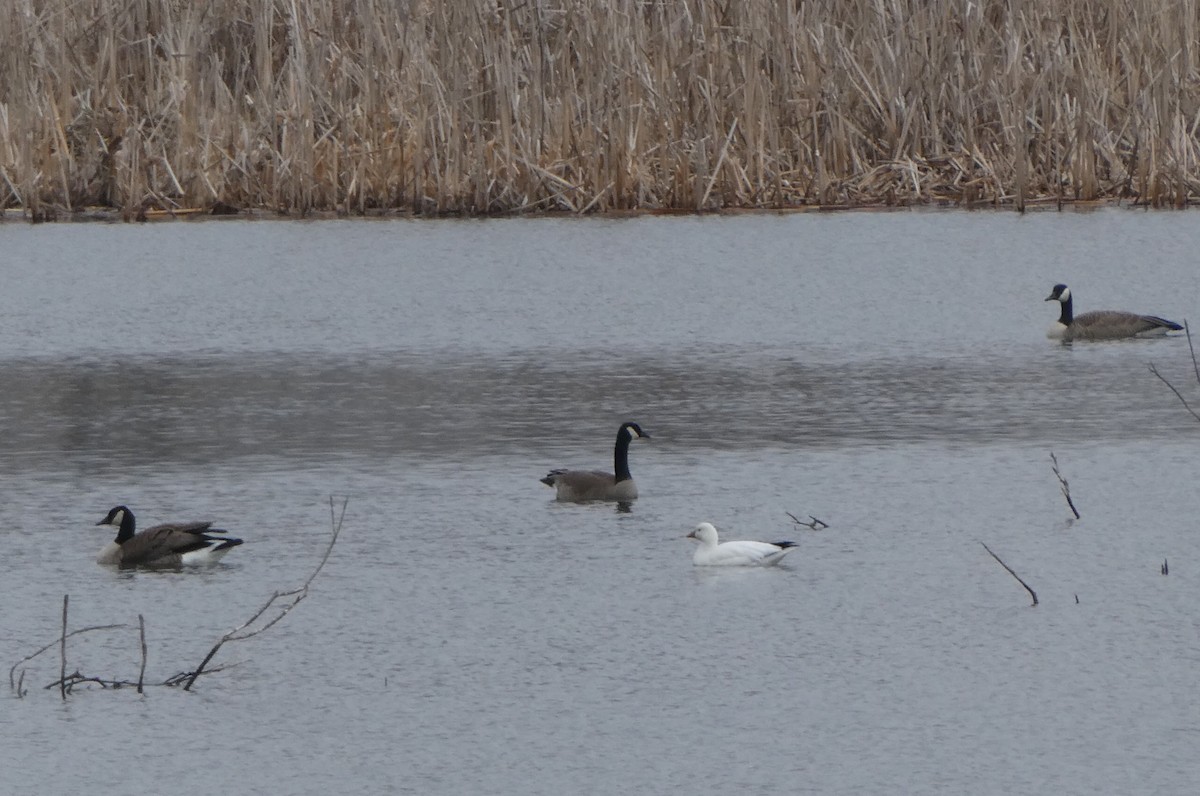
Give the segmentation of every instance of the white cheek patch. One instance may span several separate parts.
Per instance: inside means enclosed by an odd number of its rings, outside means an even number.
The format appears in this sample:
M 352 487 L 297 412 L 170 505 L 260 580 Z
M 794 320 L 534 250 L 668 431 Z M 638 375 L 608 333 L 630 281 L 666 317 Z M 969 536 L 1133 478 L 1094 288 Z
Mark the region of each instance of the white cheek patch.
M 1069 300 L 1071 296 L 1069 288 L 1063 290 L 1059 297 L 1059 301 L 1064 303 Z
M 114 525 L 119 527 L 123 522 L 125 514 L 125 511 L 118 511 L 114 516 L 110 524 Z

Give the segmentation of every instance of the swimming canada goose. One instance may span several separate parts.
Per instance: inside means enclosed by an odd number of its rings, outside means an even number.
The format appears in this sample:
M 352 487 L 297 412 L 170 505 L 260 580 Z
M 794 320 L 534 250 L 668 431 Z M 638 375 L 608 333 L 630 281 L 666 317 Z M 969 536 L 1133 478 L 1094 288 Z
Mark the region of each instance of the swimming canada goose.
M 110 510 L 105 518 L 96 524 L 115 526 L 119 529 L 115 540 L 104 547 L 97 559 L 98 563 L 125 566 L 176 567 L 183 565 L 214 563 L 235 547 L 244 543 L 242 539 L 212 536 L 208 534 L 224 534 L 226 530 L 211 528 L 212 522 L 196 522 L 158 525 L 135 534 L 135 515 L 125 506 L 117 506 Z
M 631 440 L 651 437 L 635 422 L 624 422 L 617 432 L 614 454 L 614 472 L 556 469 L 549 472 L 540 482 L 556 488 L 556 500 L 577 502 L 599 500 L 630 501 L 637 498 L 638 492 L 629 470 L 628 461 L 628 450 Z
M 769 566 L 777 564 L 792 549 L 797 546 L 795 542 L 783 541 L 772 543 L 753 541 L 733 541 L 718 543 L 718 531 L 711 523 L 702 522 L 686 537 L 698 540 L 700 544 L 693 556 L 693 565 L 698 566 Z
M 1047 331 L 1047 336 L 1067 342 L 1074 340 L 1106 340 L 1163 335 L 1168 331 L 1181 330 L 1182 326 L 1174 322 L 1155 316 L 1112 310 L 1089 311 L 1078 316 L 1073 316 L 1073 302 L 1070 290 L 1065 284 L 1057 284 L 1045 301 L 1055 300 L 1061 304 L 1060 319 Z

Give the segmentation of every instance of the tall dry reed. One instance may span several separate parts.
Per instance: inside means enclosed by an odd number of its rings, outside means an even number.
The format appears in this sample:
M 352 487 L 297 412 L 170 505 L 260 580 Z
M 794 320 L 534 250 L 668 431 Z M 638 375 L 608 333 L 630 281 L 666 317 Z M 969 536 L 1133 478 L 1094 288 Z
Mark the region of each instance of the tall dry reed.
M 290 212 L 400 210 L 422 213 L 752 207 L 949 201 L 1007 203 L 1118 198 L 1157 205 L 1182 204 L 1197 198 L 1197 126 L 1200 122 L 1200 46 L 1196 0 L 497 0 L 10 0 L 0 5 L 0 204 L 40 215 L 98 205 L 136 213 L 148 208 L 258 207 Z

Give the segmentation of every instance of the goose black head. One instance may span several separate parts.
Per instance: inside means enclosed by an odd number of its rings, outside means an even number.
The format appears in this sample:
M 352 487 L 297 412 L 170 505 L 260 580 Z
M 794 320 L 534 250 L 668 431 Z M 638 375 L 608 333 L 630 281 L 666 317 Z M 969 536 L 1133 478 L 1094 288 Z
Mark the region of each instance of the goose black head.
M 1059 283 L 1054 286 L 1050 295 L 1044 301 L 1048 301 L 1054 300 L 1063 303 L 1067 302 L 1071 297 L 1069 288 L 1064 284 Z

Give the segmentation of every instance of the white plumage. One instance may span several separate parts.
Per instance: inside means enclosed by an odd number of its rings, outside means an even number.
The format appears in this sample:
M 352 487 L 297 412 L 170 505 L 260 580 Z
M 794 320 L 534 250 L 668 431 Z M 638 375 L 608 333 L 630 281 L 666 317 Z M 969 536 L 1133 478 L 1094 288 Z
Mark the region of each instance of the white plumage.
M 771 543 L 752 541 L 732 541 L 719 543 L 717 529 L 710 523 L 702 521 L 687 537 L 695 539 L 700 543 L 693 557 L 693 563 L 697 566 L 768 566 L 777 564 L 796 544 L 790 541 Z

